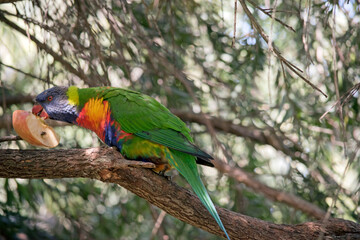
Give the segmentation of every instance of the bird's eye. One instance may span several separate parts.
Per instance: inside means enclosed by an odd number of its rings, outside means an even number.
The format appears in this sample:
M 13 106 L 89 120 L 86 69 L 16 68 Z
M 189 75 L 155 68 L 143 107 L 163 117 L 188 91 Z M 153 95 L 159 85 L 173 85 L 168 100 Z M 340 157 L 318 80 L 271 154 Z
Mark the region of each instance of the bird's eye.
M 48 96 L 47 99 L 49 102 L 53 100 L 53 97 L 52 96 Z

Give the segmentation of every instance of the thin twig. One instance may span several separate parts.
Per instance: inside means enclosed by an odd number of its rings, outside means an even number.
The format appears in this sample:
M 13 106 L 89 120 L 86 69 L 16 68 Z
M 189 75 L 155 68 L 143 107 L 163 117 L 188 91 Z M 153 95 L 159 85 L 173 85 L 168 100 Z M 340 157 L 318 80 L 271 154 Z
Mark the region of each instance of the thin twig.
M 308 32 L 307 32 L 310 19 L 311 5 L 310 0 L 308 0 L 308 5 L 307 14 L 304 14 L 304 19 L 303 28 L 302 39 L 304 47 L 305 52 L 306 52 L 307 58 L 307 60 L 308 58 L 313 65 L 313 62 L 309 51 L 308 38 Z M 309 64 L 307 62 L 306 66 L 307 68 Z
M 314 89 L 318 91 L 326 97 L 328 96 L 321 90 L 301 74 L 303 70 L 301 70 L 282 56 L 279 50 L 278 51 L 276 47 L 273 43 L 273 52 L 279 59 L 281 61 L 293 72 L 308 84 Z M 269 42 L 269 38 L 263 29 L 259 24 L 248 8 L 245 2 L 245 0 L 239 0 L 246 14 L 249 18 L 252 24 L 264 40 L 264 41 L 268 43 Z
M 4 137 L 0 137 L 0 142 L 15 141 L 21 140 L 23 139 L 19 136 L 2 136 Z
M 272 12 L 271 18 L 272 18 L 270 29 L 269 39 L 268 44 L 269 48 L 268 53 L 268 82 L 269 100 L 270 104 L 272 103 L 271 90 L 271 75 L 272 71 L 271 70 L 271 57 L 272 57 L 271 53 L 273 50 L 272 33 L 273 35 L 273 25 L 276 13 L 277 1 L 278 0 L 275 0 L 274 4 L 274 8 L 272 9 L 276 9 Z
M 234 5 L 234 32 L 232 40 L 232 46 L 230 47 L 234 47 L 236 35 L 236 24 L 237 20 L 236 22 L 237 12 L 237 0 L 235 0 Z
M 267 198 L 273 201 L 280 202 L 284 203 L 309 215 L 317 219 L 321 219 L 325 217 L 326 212 L 314 204 L 294 195 L 290 193 L 285 192 L 272 188 L 261 182 L 256 179 L 248 173 L 244 171 L 237 165 L 233 166 L 227 164 L 220 161 L 215 161 L 215 165 L 218 170 L 239 182 L 243 183 L 248 187 L 259 193 L 264 195 Z
M 0 74 L 0 85 L 2 93 L 2 103 L 1 107 L 3 108 L 3 112 L 6 112 L 7 106 L 6 96 L 5 91 L 5 87 L 2 80 L 1 75 L 1 71 Z M 10 123 L 8 120 L 5 125 L 6 125 L 7 134 L 9 134 L 11 129 Z
M 32 74 L 28 73 L 27 73 L 19 69 L 9 65 L 5 64 L 1 62 L 0 61 L 0 65 L 3 65 L 4 66 L 12 69 L 23 74 L 32 78 L 40 80 L 44 82 L 47 82 L 47 80 L 40 77 L 38 77 Z
M 321 121 L 338 103 L 342 104 L 340 105 L 341 109 L 350 99 L 355 94 L 360 90 L 360 83 L 359 83 L 357 84 L 356 84 L 352 87 L 333 104 L 330 108 L 330 109 L 325 112 L 319 119 Z
M 161 228 L 163 221 L 166 215 L 166 212 L 163 210 L 162 209 L 160 213 L 155 220 L 155 222 L 154 226 L 152 230 L 150 239 L 154 239 L 155 235 L 159 232 L 162 231 L 161 235 L 163 238 L 165 234 L 164 232 Z M 152 205 L 150 205 L 151 211 L 153 211 L 153 209 Z
M 224 27 L 225 26 L 224 15 L 223 0 L 221 0 L 221 13 L 222 27 Z
M 9 20 L 0 12 L 0 21 L 5 23 L 6 24 L 11 28 L 17 31 L 25 36 L 29 36 L 30 39 L 41 49 L 42 49 L 49 54 L 57 61 L 61 63 L 64 67 L 66 69 L 70 72 L 74 74 L 85 81 L 86 82 L 91 82 L 86 75 L 81 69 L 76 69 L 60 55 L 51 49 L 48 45 L 41 42 L 35 37 L 33 35 L 29 34 L 23 29 L 11 21 Z
M 336 0 L 334 0 L 333 3 L 333 14 L 332 19 L 333 23 L 332 32 L 332 38 L 333 48 L 332 46 L 333 54 L 333 64 L 334 78 L 334 82 L 336 94 L 337 102 L 336 100 L 337 111 L 339 111 L 341 129 L 340 130 L 342 133 L 342 139 L 344 151 L 344 156 L 346 160 L 347 158 L 347 164 L 342 174 L 340 181 L 339 186 L 336 190 L 334 195 L 332 198 L 332 202 L 330 206 L 327 210 L 327 212 L 324 219 L 323 220 L 323 224 L 326 226 L 330 217 L 331 212 L 334 208 L 338 199 L 340 191 L 341 188 L 345 177 L 345 175 L 349 168 L 351 163 L 350 159 L 348 159 L 347 148 L 346 142 L 347 143 L 345 124 L 344 125 L 343 109 L 340 103 L 340 96 L 337 75 L 337 66 L 336 43 L 336 38 L 335 34 L 336 22 Z M 323 231 L 318 238 L 319 240 L 323 239 L 324 235 Z M 356 153 L 353 155 L 356 156 Z
M 254 2 L 251 0 L 247 0 L 248 2 L 268 16 L 272 18 L 271 13 L 274 11 L 273 8 L 269 9 L 264 9 L 260 7 Z M 278 18 L 274 18 L 274 20 L 278 22 L 287 28 L 294 32 L 296 32 L 293 28 L 285 23 L 279 19 Z M 277 10 L 275 11 L 280 12 L 285 12 L 287 11 Z

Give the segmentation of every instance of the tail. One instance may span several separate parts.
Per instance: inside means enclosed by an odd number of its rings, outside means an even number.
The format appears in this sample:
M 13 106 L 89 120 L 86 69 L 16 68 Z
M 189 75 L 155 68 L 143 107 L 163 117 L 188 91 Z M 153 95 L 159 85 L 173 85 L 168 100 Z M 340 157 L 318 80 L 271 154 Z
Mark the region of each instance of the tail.
M 179 171 L 192 187 L 194 191 L 199 198 L 203 204 L 214 218 L 220 227 L 224 232 L 228 240 L 230 240 L 229 236 L 221 220 L 211 199 L 207 192 L 207 191 L 200 178 L 197 168 L 195 157 L 185 153 L 180 152 L 176 150 L 169 150 L 168 159 L 171 165 Z

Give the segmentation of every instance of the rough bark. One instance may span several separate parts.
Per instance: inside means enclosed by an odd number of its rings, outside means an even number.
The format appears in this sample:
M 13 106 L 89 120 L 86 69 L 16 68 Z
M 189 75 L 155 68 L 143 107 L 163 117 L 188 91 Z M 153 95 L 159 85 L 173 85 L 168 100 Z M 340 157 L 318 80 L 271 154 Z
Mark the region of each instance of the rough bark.
M 81 177 L 97 179 L 104 182 L 111 182 L 122 186 L 179 219 L 218 236 L 224 236 L 214 220 L 195 195 L 185 189 L 147 169 L 130 167 L 134 162 L 123 159 L 119 153 L 110 148 L 91 148 L 89 149 L 55 150 L 0 150 L 0 177 L 7 178 L 70 178 Z M 221 208 L 217 208 L 231 239 L 317 239 L 322 232 L 325 239 L 360 239 L 360 225 L 353 222 L 340 219 L 329 219 L 325 224 L 320 221 L 293 225 L 274 224 L 240 214 Z M 152 167 L 150 163 L 142 167 Z

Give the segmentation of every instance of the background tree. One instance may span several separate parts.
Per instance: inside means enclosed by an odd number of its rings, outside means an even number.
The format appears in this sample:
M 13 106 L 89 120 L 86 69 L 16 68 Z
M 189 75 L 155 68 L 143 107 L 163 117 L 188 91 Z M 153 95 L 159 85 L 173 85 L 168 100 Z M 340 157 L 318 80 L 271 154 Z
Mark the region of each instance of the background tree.
M 198 145 L 218 159 L 217 170 L 202 167 L 203 178 L 216 204 L 233 211 L 275 223 L 295 224 L 316 219 L 337 217 L 354 221 L 359 221 L 359 161 L 358 152 L 360 136 L 358 99 L 359 61 L 359 4 L 355 1 L 237 1 L 233 2 L 193 1 L 62 1 L 0 1 L 0 76 L 2 87 L 0 93 L 0 137 L 14 134 L 11 128 L 11 113 L 17 109 L 31 109 L 33 96 L 54 85 L 101 86 L 108 85 L 133 89 L 154 97 L 187 122 Z M 72 178 L 51 180 L 0 179 L 0 236 L 11 238 L 27 235 L 29 239 L 89 239 L 190 239 L 194 238 L 213 239 L 217 237 L 168 215 L 135 195 L 116 185 L 87 179 Z M 61 136 L 60 149 L 95 147 L 102 145 L 93 133 L 73 126 L 62 126 L 56 129 Z M 22 141 L 3 141 L 0 149 L 33 149 Z M 172 180 L 183 186 L 187 183 L 176 175 Z M 9 156 L 3 150 L 1 159 Z

